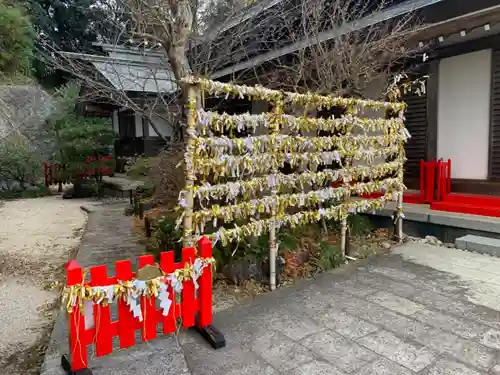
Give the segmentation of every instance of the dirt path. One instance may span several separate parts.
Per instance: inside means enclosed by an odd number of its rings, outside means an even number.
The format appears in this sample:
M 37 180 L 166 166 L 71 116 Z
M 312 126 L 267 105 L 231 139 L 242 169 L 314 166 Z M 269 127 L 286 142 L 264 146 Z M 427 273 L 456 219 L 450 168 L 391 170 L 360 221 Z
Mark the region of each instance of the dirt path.
M 82 201 L 63 200 L 60 196 L 42 198 L 19 200 L 4 203 L 0 208 L 0 333 L 0 375 L 36 374 L 44 344 L 56 313 L 53 308 L 58 299 L 57 282 L 61 280 L 63 266 L 79 244 L 87 216 L 80 208 Z

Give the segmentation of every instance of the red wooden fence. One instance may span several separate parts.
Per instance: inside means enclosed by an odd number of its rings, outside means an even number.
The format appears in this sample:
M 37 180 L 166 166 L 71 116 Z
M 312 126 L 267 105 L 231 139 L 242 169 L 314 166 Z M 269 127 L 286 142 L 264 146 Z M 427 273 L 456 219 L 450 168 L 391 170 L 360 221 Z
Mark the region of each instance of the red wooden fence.
M 450 194 L 451 190 L 451 161 L 449 158 L 448 161 L 436 161 L 432 160 L 428 162 L 421 160 L 420 163 L 420 201 L 423 203 L 431 203 L 437 201 L 442 201 L 447 194 Z
M 163 316 L 163 308 L 157 309 L 154 297 L 141 297 L 140 306 L 143 318 L 142 322 L 133 315 L 129 306 L 123 298 L 116 301 L 118 308 L 118 320 L 111 320 L 110 305 L 92 303 L 95 323 L 92 327 L 86 328 L 85 319 L 77 302 L 69 315 L 70 372 L 88 368 L 88 356 L 87 345 L 94 343 L 97 357 L 107 355 L 113 352 L 112 340 L 116 335 L 119 339 L 119 348 L 127 348 L 135 345 L 135 331 L 140 329 L 142 341 L 148 341 L 157 337 L 157 324 L 161 322 L 163 335 L 176 332 L 177 326 L 177 318 L 182 318 L 182 327 L 187 328 L 195 326 L 199 328 L 211 327 L 212 321 L 212 273 L 211 266 L 206 266 L 197 280 L 199 288 L 195 291 L 194 280 L 184 280 L 180 302 L 176 300 L 172 286 L 168 285 L 167 289 L 172 303 L 167 316 Z M 183 248 L 182 253 L 182 261 L 174 264 L 174 251 L 161 252 L 159 268 L 167 275 L 188 265 L 193 265 L 196 257 L 207 258 L 212 258 L 212 243 L 205 237 L 198 242 L 198 249 L 197 256 L 195 248 Z M 84 284 L 92 287 L 116 285 L 120 281 L 129 281 L 135 277 L 130 260 L 116 261 L 116 276 L 109 276 L 105 265 L 90 267 L 90 282 Z M 67 266 L 67 286 L 82 285 L 84 276 L 82 267 L 72 260 Z M 153 255 L 144 255 L 139 257 L 139 268 L 156 263 Z
M 44 164 L 44 176 L 45 186 L 48 187 L 55 184 L 64 184 L 69 183 L 72 177 L 66 172 L 64 167 L 59 164 L 45 161 Z M 109 162 L 113 160 L 112 156 L 101 156 L 97 158 L 88 157 L 87 161 L 88 165 L 79 175 L 79 177 L 90 177 L 95 176 L 98 174 L 111 176 L 113 174 L 113 170 L 107 166 L 99 168 L 98 164 L 104 162 Z

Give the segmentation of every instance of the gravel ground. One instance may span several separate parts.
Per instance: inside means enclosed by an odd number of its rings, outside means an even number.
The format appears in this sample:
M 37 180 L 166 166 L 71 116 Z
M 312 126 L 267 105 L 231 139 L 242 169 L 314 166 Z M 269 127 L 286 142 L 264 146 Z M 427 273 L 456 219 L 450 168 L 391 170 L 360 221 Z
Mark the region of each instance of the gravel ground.
M 59 281 L 61 281 L 63 266 L 79 244 L 87 216 L 79 207 L 85 202 L 78 200 L 63 200 L 59 195 L 41 198 L 20 200 L 5 202 L 0 208 L 0 330 L 0 375 L 36 374 L 39 356 L 55 315 L 54 307 L 57 303 Z

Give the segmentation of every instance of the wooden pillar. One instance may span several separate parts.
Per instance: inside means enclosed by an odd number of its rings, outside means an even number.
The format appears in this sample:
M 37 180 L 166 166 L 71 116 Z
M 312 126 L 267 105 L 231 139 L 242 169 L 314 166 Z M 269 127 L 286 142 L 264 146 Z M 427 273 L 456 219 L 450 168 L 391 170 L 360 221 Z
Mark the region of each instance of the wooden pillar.
M 185 202 L 183 224 L 183 243 L 184 247 L 190 247 L 194 246 L 193 237 L 193 209 L 194 201 L 193 197 L 194 179 L 195 181 L 193 158 L 192 154 L 195 140 L 193 133 L 196 128 L 196 124 L 198 88 L 194 85 L 189 85 L 186 90 L 187 94 L 186 106 L 187 124 L 187 133 L 185 169 L 185 174 L 186 178 L 185 185 L 185 193 L 184 200 Z

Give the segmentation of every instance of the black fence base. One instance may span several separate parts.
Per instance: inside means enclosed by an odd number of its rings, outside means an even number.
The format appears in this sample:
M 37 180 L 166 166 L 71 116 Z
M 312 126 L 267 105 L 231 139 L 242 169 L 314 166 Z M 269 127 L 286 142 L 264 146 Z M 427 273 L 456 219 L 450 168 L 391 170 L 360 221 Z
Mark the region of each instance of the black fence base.
M 62 355 L 61 360 L 61 365 L 65 372 L 69 375 L 93 375 L 92 371 L 90 369 L 86 368 L 74 371 L 71 367 L 71 364 L 69 359 L 67 355 Z
M 218 349 L 222 348 L 226 346 L 226 341 L 224 335 L 216 328 L 212 324 L 204 327 L 194 327 L 195 330 L 211 345 L 214 349 Z

